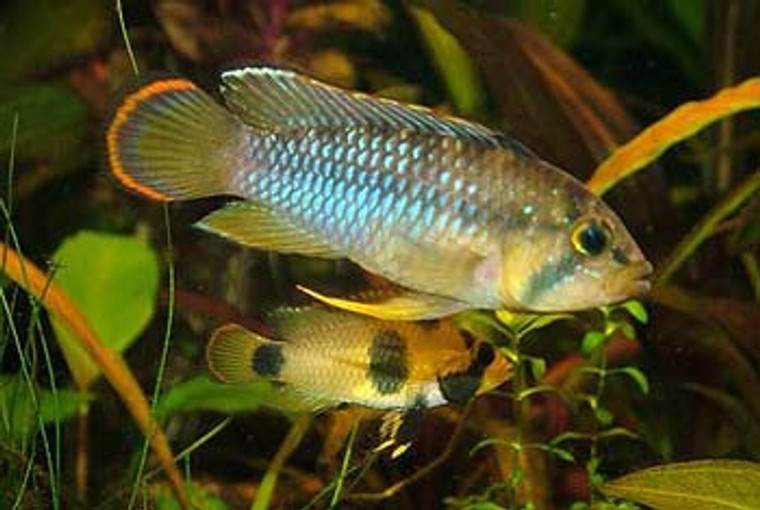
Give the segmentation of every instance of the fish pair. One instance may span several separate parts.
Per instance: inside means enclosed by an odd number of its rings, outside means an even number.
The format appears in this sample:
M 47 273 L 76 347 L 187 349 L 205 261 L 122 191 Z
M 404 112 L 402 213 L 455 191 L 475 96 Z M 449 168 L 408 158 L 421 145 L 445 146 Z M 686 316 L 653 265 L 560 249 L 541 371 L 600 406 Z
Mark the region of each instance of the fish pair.
M 390 321 L 432 319 L 475 308 L 533 312 L 554 312 L 580 310 L 619 301 L 647 290 L 651 267 L 619 218 L 576 179 L 544 161 L 515 140 L 477 124 L 435 114 L 429 110 L 335 88 L 290 71 L 261 67 L 249 67 L 223 72 L 221 90 L 226 108 L 189 80 L 177 78 L 158 79 L 128 94 L 115 111 L 106 135 L 111 173 L 129 190 L 158 201 L 186 200 L 221 195 L 238 198 L 197 222 L 201 228 L 247 246 L 325 258 L 345 258 L 404 287 L 403 293 L 379 302 L 360 302 L 304 291 L 335 307 Z M 459 342 L 452 359 L 435 349 L 417 325 L 396 322 L 386 323 L 341 312 L 321 312 L 293 336 L 284 332 L 285 344 L 275 343 L 232 325 L 216 332 L 208 348 L 211 367 L 222 379 L 235 381 L 259 375 L 283 381 L 320 399 L 349 401 L 377 407 L 451 402 L 448 374 L 477 373 L 481 380 L 495 360 L 485 363 L 480 350 L 472 351 Z M 320 387 L 312 370 L 322 370 L 331 381 Z M 339 329 L 322 336 L 338 322 L 352 323 L 354 330 Z M 306 339 L 308 330 L 322 341 Z

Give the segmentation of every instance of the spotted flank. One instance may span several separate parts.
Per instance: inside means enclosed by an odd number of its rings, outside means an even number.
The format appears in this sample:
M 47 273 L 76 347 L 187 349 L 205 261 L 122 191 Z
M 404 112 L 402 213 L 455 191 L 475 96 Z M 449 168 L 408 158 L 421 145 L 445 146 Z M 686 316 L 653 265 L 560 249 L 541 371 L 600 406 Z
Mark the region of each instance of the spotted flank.
M 181 78 L 161 78 L 125 95 L 112 118 L 105 137 L 111 174 L 126 188 L 149 199 L 168 201 L 227 195 L 235 200 L 204 218 L 196 226 L 236 243 L 260 249 L 328 258 L 348 258 L 368 271 L 395 282 L 407 291 L 384 301 L 364 302 L 304 290 L 332 306 L 388 320 L 432 319 L 473 308 L 536 312 L 557 312 L 579 310 L 617 302 L 646 291 L 651 266 L 617 215 L 573 177 L 544 161 L 510 137 L 466 120 L 438 115 L 427 109 L 343 90 L 290 71 L 263 67 L 247 67 L 222 73 L 220 93 L 224 107 L 193 83 Z
M 335 310 L 307 308 L 282 310 L 271 316 L 278 337 L 267 338 L 233 324 L 223 326 L 212 335 L 206 351 L 210 370 L 221 381 L 233 383 L 267 380 L 282 383 L 283 388 L 301 398 L 305 404 L 316 403 L 320 408 L 348 403 L 379 409 L 409 410 L 463 402 L 504 382 L 511 375 L 511 366 L 504 358 L 485 345 L 471 346 L 450 321 L 440 321 L 435 328 L 429 323 L 379 321 L 368 317 Z

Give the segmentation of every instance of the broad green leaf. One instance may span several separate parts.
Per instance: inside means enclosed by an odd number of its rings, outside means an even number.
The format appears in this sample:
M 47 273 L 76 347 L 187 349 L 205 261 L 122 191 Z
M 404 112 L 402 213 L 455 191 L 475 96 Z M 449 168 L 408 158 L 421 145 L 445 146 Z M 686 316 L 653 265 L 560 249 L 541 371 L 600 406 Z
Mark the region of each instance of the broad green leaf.
M 35 386 L 30 387 L 20 374 L 0 376 L 0 442 L 6 444 L 25 440 L 34 432 L 38 425 L 38 416 L 45 424 L 57 420 L 61 421 L 73 417 L 78 413 L 79 407 L 89 401 L 90 396 L 85 393 L 69 390 L 59 389 L 54 393 L 50 390 L 42 389 Z M 31 391 L 36 392 L 37 408 Z
M 213 411 L 228 414 L 251 412 L 263 407 L 280 410 L 287 413 L 296 411 L 299 407 L 293 398 L 270 383 L 265 381 L 242 384 L 229 384 L 215 382 L 204 376 L 200 376 L 193 379 L 173 385 L 158 403 L 156 410 L 156 415 L 161 418 L 183 413 L 203 411 Z
M 64 242 L 54 255 L 55 271 L 55 282 L 66 291 L 85 316 L 105 347 L 120 353 L 134 342 L 147 325 L 154 314 L 159 280 L 159 264 L 155 254 L 145 241 L 135 237 L 86 231 L 82 231 Z M 73 376 L 81 388 L 87 387 L 99 374 L 99 370 L 72 335 L 59 321 L 52 317 L 51 322 Z
M 410 12 L 418 27 L 425 45 L 445 83 L 448 94 L 455 106 L 456 110 L 460 115 L 472 117 L 482 115 L 484 92 L 477 69 L 472 61 L 456 39 L 442 26 L 431 12 L 426 9 L 418 7 L 409 7 Z
M 601 486 L 602 492 L 609 496 L 623 498 L 652 507 L 656 510 L 757 510 L 760 506 L 760 464 L 742 461 L 724 460 L 705 460 L 691 462 L 668 464 L 635 472 L 618 479 L 606 483 Z
M 0 26 L 0 82 L 50 70 L 72 62 L 78 57 L 95 53 L 108 41 L 114 19 L 111 3 L 100 0 L 11 0 L 0 7 L 0 20 L 4 20 Z

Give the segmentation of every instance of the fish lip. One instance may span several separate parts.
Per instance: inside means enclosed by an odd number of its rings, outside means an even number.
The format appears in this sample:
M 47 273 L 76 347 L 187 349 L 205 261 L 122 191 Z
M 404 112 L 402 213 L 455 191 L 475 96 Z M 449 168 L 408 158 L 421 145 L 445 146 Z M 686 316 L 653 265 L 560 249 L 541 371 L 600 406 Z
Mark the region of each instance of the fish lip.
M 651 282 L 646 278 L 651 275 L 653 271 L 653 267 L 651 263 L 645 260 L 631 264 L 620 270 L 614 279 L 613 287 L 617 294 L 620 294 L 624 298 L 645 294 L 651 289 Z

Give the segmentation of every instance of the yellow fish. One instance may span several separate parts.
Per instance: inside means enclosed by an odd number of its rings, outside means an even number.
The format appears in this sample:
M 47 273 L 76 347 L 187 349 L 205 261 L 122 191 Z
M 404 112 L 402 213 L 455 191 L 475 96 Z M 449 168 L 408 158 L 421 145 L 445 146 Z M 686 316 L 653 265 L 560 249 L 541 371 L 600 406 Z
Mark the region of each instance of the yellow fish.
M 620 301 L 649 289 L 645 278 L 653 269 L 616 214 L 572 176 L 546 162 L 513 139 L 478 124 L 434 114 L 430 110 L 342 90 L 289 71 L 263 67 L 249 67 L 223 72 L 221 90 L 226 108 L 189 80 L 178 78 L 159 79 L 127 94 L 113 115 L 106 137 L 111 174 L 124 186 L 150 199 L 169 201 L 224 195 L 240 198 L 199 221 L 199 227 L 252 247 L 323 257 L 344 257 L 408 289 L 404 294 L 380 303 L 357 303 L 310 293 L 333 305 L 382 318 L 415 319 L 439 317 L 470 308 L 547 312 L 580 310 Z
M 336 406 L 345 403 L 387 410 L 409 410 L 464 402 L 475 395 L 494 388 L 509 378 L 512 365 L 486 342 L 470 346 L 462 333 L 449 321 L 418 323 L 406 321 L 389 322 L 342 311 L 310 308 L 278 312 L 274 320 L 279 339 L 267 338 L 235 324 L 224 325 L 213 333 L 206 350 L 210 371 L 223 382 L 238 383 L 265 380 L 281 383 L 283 388 L 314 409 Z

